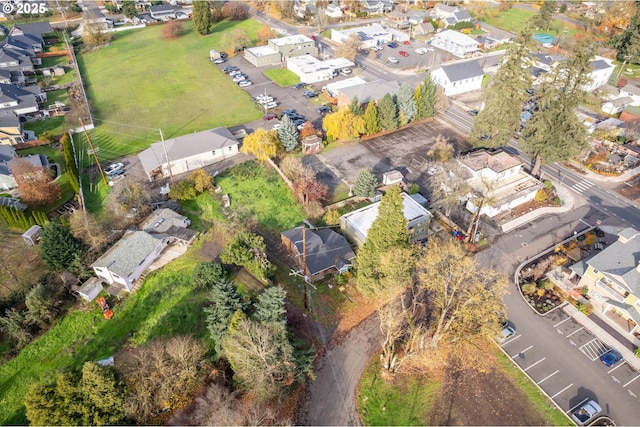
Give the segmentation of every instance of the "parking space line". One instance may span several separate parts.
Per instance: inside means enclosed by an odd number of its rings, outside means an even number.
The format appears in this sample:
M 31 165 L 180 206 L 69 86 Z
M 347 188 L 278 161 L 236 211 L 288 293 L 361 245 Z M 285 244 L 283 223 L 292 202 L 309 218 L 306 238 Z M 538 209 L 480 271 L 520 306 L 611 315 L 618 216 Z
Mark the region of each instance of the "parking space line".
M 524 353 L 533 347 L 532 345 L 530 346 L 525 349 L 524 349 L 517 353 L 517 354 L 521 354 Z
M 623 385 L 623 388 L 626 388 L 627 386 L 638 378 L 640 377 L 640 374 L 638 375 L 629 381 L 627 383 Z
M 580 327 L 580 328 L 576 330 L 570 334 L 565 337 L 568 338 L 575 334 L 576 333 L 584 329 L 584 327 Z
M 573 407 L 568 410 L 567 413 L 569 413 L 571 412 L 583 404 L 590 399 L 586 398 L 585 399 Z
M 531 365 L 525 369 L 524 370 L 525 372 L 529 369 L 535 366 L 546 359 L 544 356 L 543 358 Z
M 538 382 L 537 381 L 538 386 L 540 384 L 557 373 L 560 371 L 558 370 L 556 370 L 556 371 L 546 377 Z
M 552 396 L 550 397 L 553 399 L 563 392 L 567 390 L 568 389 L 573 386 L 573 383 L 572 383 L 563 389 L 559 391 L 559 392 Z
M 571 317 L 569 317 L 565 319 L 554 325 L 552 326 L 555 328 L 565 322 L 571 319 Z
M 627 361 L 623 361 L 623 362 L 619 364 L 615 367 L 608 371 L 607 374 L 609 374 L 620 367 L 621 366 L 623 366 L 626 362 Z
M 511 343 L 516 340 L 516 339 L 521 337 L 521 335 L 518 335 L 509 340 L 504 343 L 503 346 L 507 344 Z

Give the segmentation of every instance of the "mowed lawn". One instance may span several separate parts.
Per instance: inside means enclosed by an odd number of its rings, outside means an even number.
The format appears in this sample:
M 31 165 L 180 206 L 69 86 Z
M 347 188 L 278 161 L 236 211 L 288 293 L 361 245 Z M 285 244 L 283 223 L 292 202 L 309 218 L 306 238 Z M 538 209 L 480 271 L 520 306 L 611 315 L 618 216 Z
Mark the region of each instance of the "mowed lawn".
M 162 128 L 165 139 L 220 126 L 233 126 L 259 118 L 262 114 L 255 107 L 247 93 L 236 85 L 209 61 L 209 49 L 228 50 L 228 46 L 222 46 L 221 40 L 225 31 L 241 28 L 254 40 L 261 24 L 253 20 L 217 22 L 211 35 L 200 36 L 193 31 L 191 23 L 185 23 L 183 35 L 175 40 L 164 40 L 161 36 L 162 25 L 117 33 L 110 45 L 78 56 L 79 65 L 96 120 L 97 129 L 93 132 L 101 142 L 99 146 L 101 161 L 140 151 L 161 138 L 157 129 Z

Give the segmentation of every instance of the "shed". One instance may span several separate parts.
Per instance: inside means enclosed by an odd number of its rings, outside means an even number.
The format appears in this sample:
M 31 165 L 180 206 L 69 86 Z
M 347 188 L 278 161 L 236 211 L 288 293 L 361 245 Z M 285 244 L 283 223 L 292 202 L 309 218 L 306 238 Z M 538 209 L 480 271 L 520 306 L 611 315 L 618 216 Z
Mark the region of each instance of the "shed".
M 78 292 L 79 295 L 84 299 L 88 301 L 93 301 L 100 293 L 103 289 L 103 285 L 101 280 L 97 278 L 93 277 L 85 282 Z
M 210 59 L 212 61 L 217 60 L 215 59 L 220 59 L 221 57 L 220 53 L 216 50 L 215 49 L 211 49 L 209 53 Z
M 54 77 L 55 76 L 61 76 L 65 75 L 65 70 L 63 67 L 59 66 L 56 66 L 52 69 Z
M 35 225 L 31 227 L 21 235 L 26 244 L 32 246 L 38 244 L 42 230 L 42 227 L 38 226 L 39 225 Z
M 303 152 L 319 152 L 322 147 L 322 139 L 317 135 L 310 135 L 302 139 L 302 144 Z
M 402 184 L 404 176 L 403 175 L 400 171 L 396 170 L 393 170 L 384 174 L 383 175 L 383 185 L 391 185 L 399 183 Z

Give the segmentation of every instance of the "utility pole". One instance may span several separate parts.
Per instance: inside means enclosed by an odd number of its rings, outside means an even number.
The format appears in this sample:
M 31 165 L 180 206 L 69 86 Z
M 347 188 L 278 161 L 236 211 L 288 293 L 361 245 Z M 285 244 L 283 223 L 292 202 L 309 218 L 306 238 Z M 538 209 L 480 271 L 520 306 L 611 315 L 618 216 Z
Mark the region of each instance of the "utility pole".
M 94 148 L 91 140 L 82 119 L 79 119 L 81 125 L 82 125 L 84 133 L 90 147 L 90 153 L 88 154 L 93 154 L 93 155 L 95 159 L 104 183 L 108 186 L 108 183 L 96 154 L 97 150 Z
M 174 183 L 171 166 L 169 157 L 168 156 L 166 145 L 164 138 L 163 133 L 161 129 L 159 129 L 160 134 L 166 161 L 167 161 L 168 171 L 169 169 L 170 180 L 172 184 Z
M 307 286 L 307 282 L 306 278 L 307 278 L 306 248 L 306 228 L 307 227 L 303 226 L 303 271 L 304 275 L 303 279 L 304 287 L 304 307 L 307 311 L 309 308 L 309 296 Z
M 76 153 L 75 144 L 73 138 L 73 133 L 69 130 L 68 133 L 70 140 L 73 152 L 74 160 L 78 173 L 79 187 L 80 192 L 79 196 L 81 205 L 86 219 L 86 210 L 83 191 L 82 180 L 82 174 L 80 173 L 80 169 L 79 164 Z

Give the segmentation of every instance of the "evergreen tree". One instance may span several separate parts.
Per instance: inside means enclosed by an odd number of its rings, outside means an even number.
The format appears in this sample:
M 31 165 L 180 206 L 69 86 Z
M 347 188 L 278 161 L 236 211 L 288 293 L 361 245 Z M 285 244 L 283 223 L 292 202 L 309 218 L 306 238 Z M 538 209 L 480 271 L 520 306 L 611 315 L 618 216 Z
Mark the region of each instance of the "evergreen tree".
M 378 214 L 367 234 L 367 238 L 362 247 L 358 252 L 356 260 L 357 274 L 357 286 L 364 293 L 368 295 L 380 294 L 395 286 L 404 284 L 412 267 L 411 252 L 407 227 L 408 222 L 404 215 L 404 203 L 400 186 L 392 186 L 382 198 L 378 210 Z
M 40 257 L 49 270 L 54 271 L 60 271 L 65 269 L 74 262 L 75 258 L 81 254 L 82 250 L 81 246 L 73 237 L 70 233 L 67 228 L 59 226 L 52 221 L 44 225 L 41 235 L 41 239 Z
M 212 13 L 210 7 L 209 1 L 197 1 L 193 3 L 192 17 L 194 30 L 195 29 L 199 35 L 204 35 L 209 34 L 211 29 L 212 21 Z
M 126 18 L 131 19 L 136 16 L 137 16 L 137 11 L 136 9 L 134 0 L 124 0 L 122 3 L 122 12 L 125 16 Z
M 363 112 L 361 104 L 357 97 L 354 97 L 350 105 L 349 109 L 350 111 L 354 116 L 358 116 L 363 114 Z
M 63 151 L 67 174 L 69 178 L 70 183 L 75 193 L 79 195 L 80 191 L 79 176 L 72 142 L 69 134 L 66 131 L 60 141 L 63 147 Z
M 365 197 L 369 197 L 373 196 L 378 185 L 378 180 L 370 169 L 362 169 L 359 173 L 356 180 L 355 184 L 353 188 L 353 192 L 356 196 Z
M 285 151 L 290 152 L 295 149 L 298 145 L 299 141 L 298 140 L 299 137 L 297 128 L 294 122 L 287 115 L 283 115 L 281 119 L 280 126 L 277 131 L 278 138 L 281 144 Z
M 191 275 L 191 284 L 196 288 L 208 288 L 212 285 L 221 281 L 225 281 L 228 276 L 227 272 L 221 264 L 212 262 L 203 262 L 196 265 Z
M 505 146 L 521 126 L 521 113 L 524 103 L 529 96 L 526 91 L 532 87 L 530 48 L 531 48 L 531 32 L 529 28 L 524 28 L 510 46 L 503 63 L 498 70 L 485 92 L 485 107 L 477 116 L 474 121 L 473 129 L 469 137 L 470 142 L 475 146 L 492 147 Z
M 272 326 L 283 332 L 286 332 L 286 319 L 285 315 L 286 311 L 285 306 L 286 291 L 280 286 L 273 286 L 268 288 L 260 294 L 258 296 L 254 308 L 253 319 L 259 323 L 268 326 Z
M 538 28 L 546 30 L 550 28 L 553 19 L 553 15 L 557 9 L 557 2 L 550 0 L 545 0 L 537 14 L 531 17 L 532 23 Z
M 380 101 L 378 106 L 379 120 L 381 128 L 385 130 L 393 130 L 398 128 L 398 118 L 397 105 L 395 99 L 391 95 L 387 93 Z
M 417 118 L 421 119 L 428 118 L 435 116 L 436 112 L 437 90 L 437 86 L 430 73 L 427 73 L 423 81 L 416 89 L 414 93 L 414 98 L 417 109 Z
M 617 58 L 620 62 L 626 60 L 631 63 L 640 64 L 640 7 L 637 7 L 635 13 L 627 27 L 622 33 L 616 35 L 610 39 L 610 45 L 617 50 Z
M 233 264 L 246 267 L 249 271 L 257 277 L 263 279 L 273 274 L 274 268 L 266 256 L 266 245 L 263 237 L 246 231 L 240 231 L 231 243 L 224 248 L 220 255 L 221 262 L 228 264 Z
M 527 153 L 535 158 L 535 163 L 532 171 L 532 175 L 538 175 L 542 163 L 552 163 L 558 161 L 566 161 L 576 156 L 583 150 L 588 148 L 588 134 L 584 126 L 575 113 L 575 109 L 586 99 L 587 94 L 584 89 L 590 82 L 591 61 L 594 55 L 594 46 L 590 39 L 584 39 L 575 46 L 571 57 L 559 63 L 549 74 L 548 78 L 543 81 L 539 89 L 538 108 L 528 122 L 522 134 L 522 147 Z
M 232 318 L 236 312 L 243 310 L 243 303 L 240 294 L 238 294 L 236 286 L 228 280 L 222 280 L 213 284 L 210 291 L 209 296 L 210 305 L 204 309 L 206 317 L 206 321 L 210 336 L 214 343 L 214 347 L 219 356 L 222 350 L 221 344 L 222 338 L 226 333 Z
M 402 126 L 412 121 L 417 116 L 417 106 L 413 96 L 414 96 L 414 90 L 407 82 L 403 82 L 400 87 L 397 94 L 397 102 L 399 114 L 399 121 L 401 126 Z
M 367 105 L 364 115 L 364 122 L 365 132 L 369 135 L 374 134 L 380 131 L 380 127 L 378 115 L 378 109 L 374 101 L 372 99 Z

